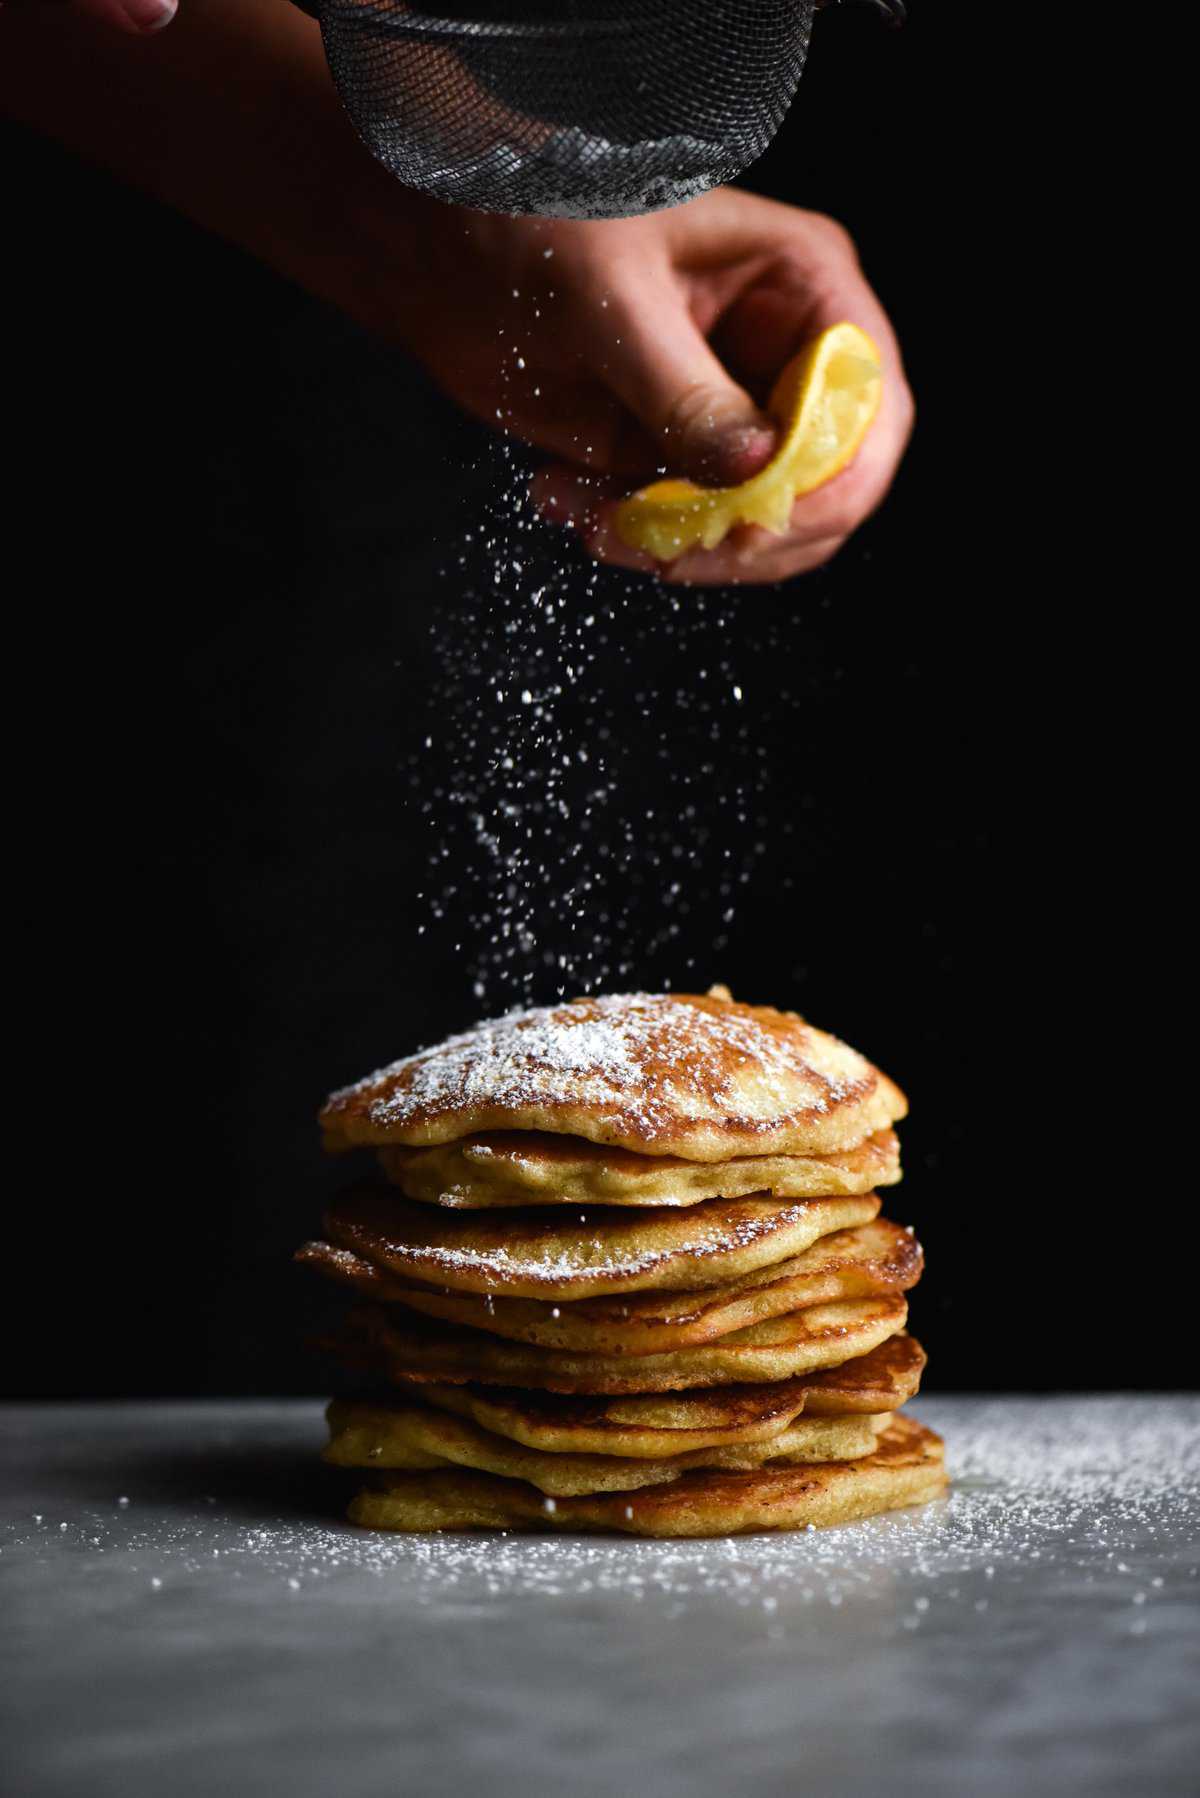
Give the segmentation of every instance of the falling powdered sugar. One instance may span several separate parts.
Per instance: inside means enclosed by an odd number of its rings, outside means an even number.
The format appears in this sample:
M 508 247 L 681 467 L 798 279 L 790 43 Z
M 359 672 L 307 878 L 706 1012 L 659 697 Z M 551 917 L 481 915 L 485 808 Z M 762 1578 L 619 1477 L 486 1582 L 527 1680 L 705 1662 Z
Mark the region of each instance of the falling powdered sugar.
M 433 663 L 424 706 L 405 706 L 416 746 L 407 757 L 415 826 L 428 845 L 429 875 L 421 895 L 429 916 L 416 929 L 447 937 L 477 1000 L 529 1003 L 541 993 L 595 992 L 635 980 L 674 985 L 681 960 L 706 974 L 727 943 L 740 896 L 770 844 L 763 802 L 771 771 L 763 727 L 777 702 L 792 703 L 759 668 L 782 624 L 765 617 L 748 652 L 729 627 L 743 601 L 737 595 L 671 588 L 590 562 L 569 537 L 539 520 L 529 495 L 531 468 L 521 448 L 506 435 L 493 454 L 499 489 L 469 523 L 442 575 L 447 591 L 432 628 Z M 496 345 L 504 376 L 519 384 L 530 343 L 510 322 Z M 528 336 L 552 328 L 553 297 L 525 321 Z M 500 406 L 495 423 L 507 433 L 511 412 Z

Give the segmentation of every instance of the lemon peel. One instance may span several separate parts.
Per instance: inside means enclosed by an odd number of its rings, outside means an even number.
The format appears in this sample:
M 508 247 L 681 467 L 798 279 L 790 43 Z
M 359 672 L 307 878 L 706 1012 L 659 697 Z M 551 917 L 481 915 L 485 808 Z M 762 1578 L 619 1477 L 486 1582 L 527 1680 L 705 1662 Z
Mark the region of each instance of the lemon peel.
M 737 524 L 756 524 L 778 535 L 787 529 L 794 500 L 826 483 L 853 459 L 878 409 L 882 390 L 881 353 L 867 333 L 847 321 L 829 327 L 807 343 L 781 372 L 766 408 L 781 428 L 780 445 L 763 470 L 736 486 L 708 489 L 685 479 L 668 478 L 651 484 L 620 503 L 614 516 L 618 533 L 627 545 L 668 563 L 695 546 L 713 550 Z

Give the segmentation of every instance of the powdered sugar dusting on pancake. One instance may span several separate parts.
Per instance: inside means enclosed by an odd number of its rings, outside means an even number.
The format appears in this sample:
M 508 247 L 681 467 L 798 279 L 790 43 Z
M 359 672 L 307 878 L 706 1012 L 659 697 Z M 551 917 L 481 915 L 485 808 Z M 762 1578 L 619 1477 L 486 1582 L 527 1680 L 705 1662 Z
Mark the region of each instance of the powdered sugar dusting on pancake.
M 396 1198 L 387 1188 L 363 1187 L 332 1203 L 325 1220 L 331 1242 L 389 1273 L 462 1290 L 540 1298 L 555 1293 L 568 1300 L 659 1285 L 670 1291 L 718 1282 L 724 1275 L 774 1263 L 804 1251 L 823 1236 L 873 1218 L 880 1207 L 876 1194 L 789 1203 L 762 1196 L 730 1202 L 715 1200 L 686 1210 L 569 1214 L 540 1210 L 502 1214 L 444 1211 Z
M 665 1152 L 680 1133 L 763 1135 L 802 1119 L 812 1123 L 858 1105 L 887 1084 L 858 1053 L 790 1014 L 735 1004 L 725 999 L 639 993 L 588 998 L 560 1006 L 513 1012 L 390 1065 L 332 1096 L 322 1117 L 328 1131 L 354 1141 L 441 1141 L 480 1127 L 502 1127 L 507 1120 L 528 1128 L 575 1129 L 587 1137 Z M 900 1116 L 904 1102 L 890 1086 L 891 1099 L 876 1110 Z M 711 1151 L 702 1140 L 680 1150 L 705 1160 Z

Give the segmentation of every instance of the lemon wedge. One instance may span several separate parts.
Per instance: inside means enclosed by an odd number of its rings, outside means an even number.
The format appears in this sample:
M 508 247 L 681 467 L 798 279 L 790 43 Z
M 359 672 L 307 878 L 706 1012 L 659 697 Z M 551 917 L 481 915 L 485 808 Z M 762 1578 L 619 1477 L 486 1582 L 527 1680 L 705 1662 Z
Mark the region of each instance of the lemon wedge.
M 757 524 L 779 535 L 787 529 L 794 500 L 827 482 L 853 459 L 877 410 L 882 392 L 881 357 L 872 339 L 857 326 L 844 321 L 830 327 L 808 342 L 779 375 L 767 408 L 781 429 L 780 445 L 769 463 L 756 475 L 733 487 L 705 488 L 684 479 L 665 479 L 647 486 L 620 503 L 616 512 L 616 528 L 625 543 L 667 563 L 694 547 L 715 548 L 735 524 Z

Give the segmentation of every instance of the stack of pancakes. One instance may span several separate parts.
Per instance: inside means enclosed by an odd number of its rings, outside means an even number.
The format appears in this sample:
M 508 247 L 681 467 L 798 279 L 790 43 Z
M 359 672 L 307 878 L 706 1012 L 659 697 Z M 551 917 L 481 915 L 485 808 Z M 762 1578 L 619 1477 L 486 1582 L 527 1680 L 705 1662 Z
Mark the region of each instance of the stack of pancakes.
M 619 994 L 510 1015 L 399 1062 L 332 1096 L 321 1115 L 328 1147 L 375 1147 L 384 1177 L 352 1189 L 329 1210 L 325 1240 L 305 1244 L 298 1257 L 358 1295 L 335 1349 L 370 1381 L 369 1396 L 331 1405 L 327 1461 L 371 1472 L 348 1514 L 361 1525 L 408 1530 L 481 1527 L 611 1529 L 662 1537 L 831 1524 L 931 1498 L 945 1489 L 940 1440 L 898 1410 L 917 1388 L 925 1355 L 906 1330 L 906 1293 L 921 1273 L 921 1250 L 909 1232 L 882 1218 L 877 1191 L 901 1177 L 893 1123 L 906 1113 L 904 1095 L 859 1054 L 790 1013 L 737 1004 L 719 987 L 706 996 Z

